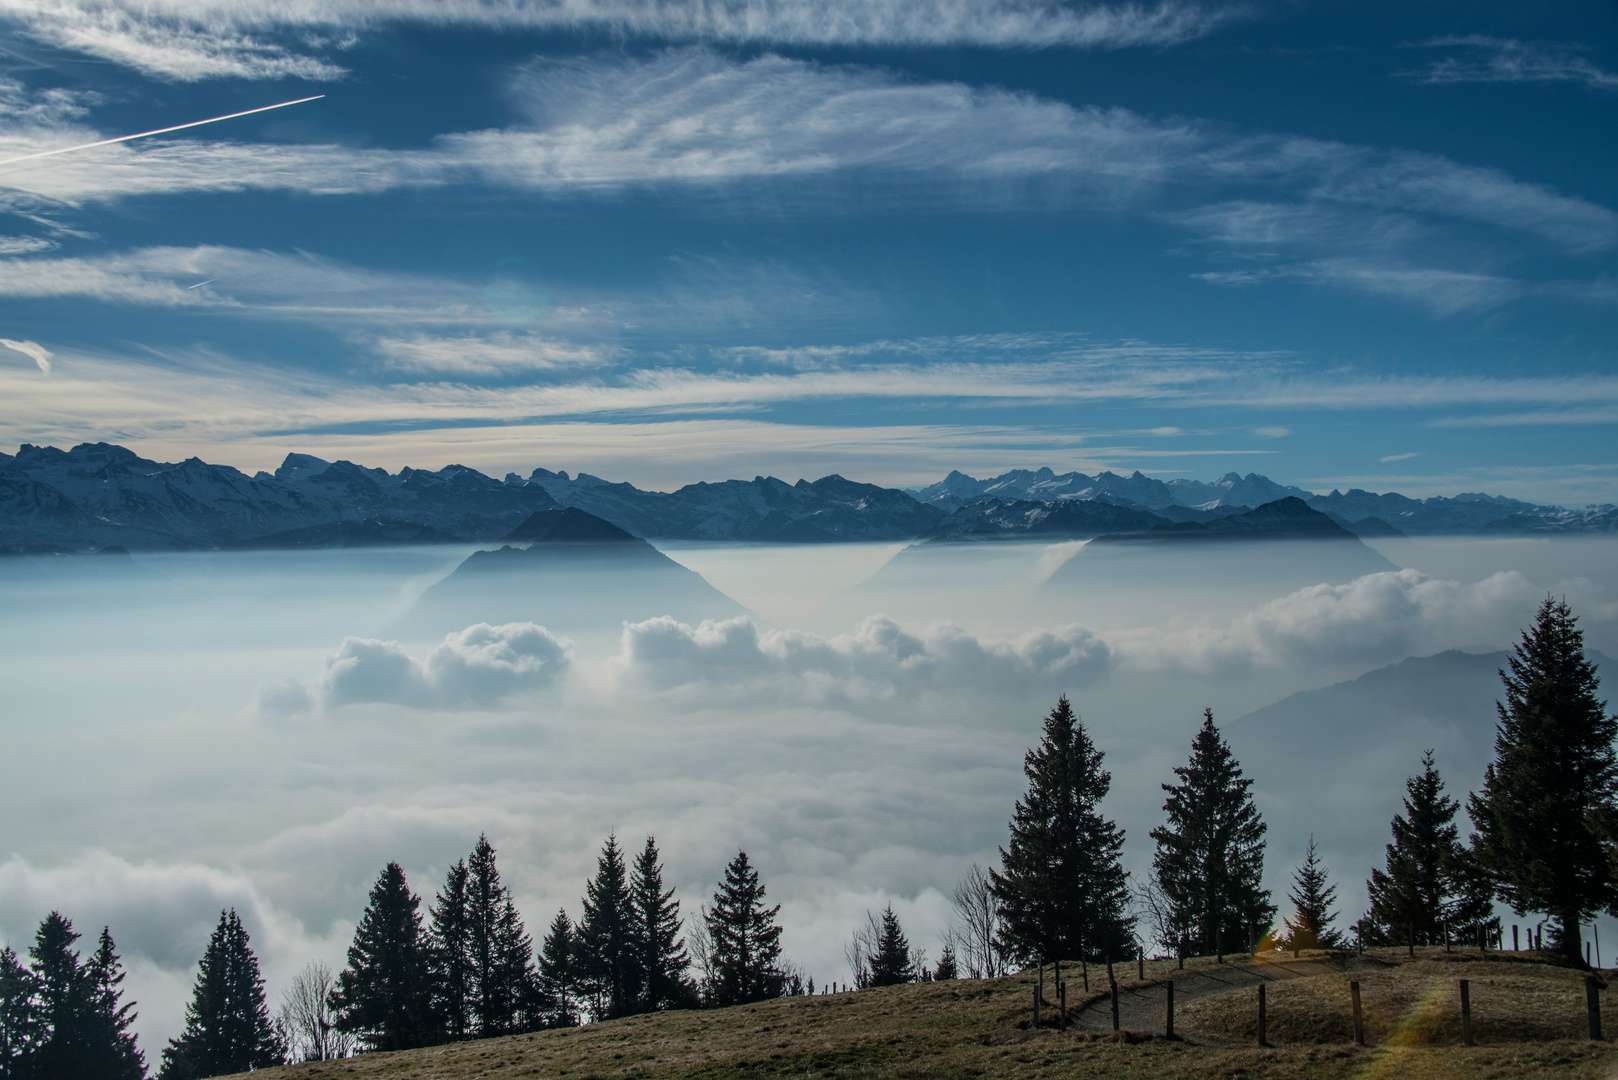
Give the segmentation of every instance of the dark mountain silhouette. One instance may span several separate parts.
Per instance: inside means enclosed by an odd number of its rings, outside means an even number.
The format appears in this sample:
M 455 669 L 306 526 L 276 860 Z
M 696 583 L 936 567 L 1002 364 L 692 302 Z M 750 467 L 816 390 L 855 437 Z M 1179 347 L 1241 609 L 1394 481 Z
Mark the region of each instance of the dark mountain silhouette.
M 505 538 L 511 542 L 497 549 L 474 552 L 448 576 L 428 589 L 400 623 L 399 630 L 411 636 L 434 637 L 478 623 L 535 622 L 557 632 L 576 633 L 617 629 L 624 621 L 639 621 L 665 615 L 690 623 L 745 614 L 746 609 L 708 583 L 702 576 L 667 557 L 646 541 L 575 507 L 536 512 Z

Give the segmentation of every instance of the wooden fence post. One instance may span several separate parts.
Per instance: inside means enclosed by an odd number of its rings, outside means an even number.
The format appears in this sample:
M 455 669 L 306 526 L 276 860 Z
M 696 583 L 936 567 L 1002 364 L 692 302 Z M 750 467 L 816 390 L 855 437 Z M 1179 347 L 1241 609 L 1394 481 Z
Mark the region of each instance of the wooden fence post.
M 1169 1038 L 1174 1038 L 1174 984 L 1172 979 L 1166 984 L 1167 998 L 1165 1035 Z
M 1357 1045 L 1364 1046 L 1364 1038 L 1360 989 L 1360 983 L 1356 980 L 1350 983 L 1352 1010 L 1353 1042 Z
M 1471 1022 L 1469 987 L 1469 980 L 1461 979 L 1459 983 L 1461 1007 L 1463 1044 L 1469 1047 L 1473 1045 Z
M 1041 961 L 1039 968 L 1036 987 L 1034 993 L 1034 1026 L 1037 1028 L 1040 1024 L 1040 1009 L 1043 993 L 1043 965 Z
M 1266 987 L 1261 983 L 1258 988 L 1257 1042 L 1259 1046 L 1264 1047 L 1268 1046 L 1266 1030 Z
M 1519 936 L 1519 929 L 1518 924 L 1512 924 L 1513 948 L 1513 952 L 1520 951 Z
M 1144 948 L 1143 945 L 1138 953 L 1138 978 L 1144 981 Z
M 1111 1008 L 1112 1030 L 1117 1033 L 1120 1029 L 1120 1015 L 1118 989 L 1117 981 L 1112 981 L 1110 989 L 1111 997 Z
M 1590 1039 L 1595 1040 L 1602 1040 L 1599 989 L 1598 981 L 1594 975 L 1586 977 L 1585 981 Z

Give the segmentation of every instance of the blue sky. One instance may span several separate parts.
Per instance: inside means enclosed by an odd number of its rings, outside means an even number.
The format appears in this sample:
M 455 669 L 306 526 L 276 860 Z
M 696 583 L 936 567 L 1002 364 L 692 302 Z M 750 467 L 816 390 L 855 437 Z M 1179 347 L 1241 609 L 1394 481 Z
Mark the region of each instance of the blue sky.
M 255 470 L 293 449 L 388 466 L 466 463 L 493 473 L 564 467 L 655 486 L 760 473 L 903 483 L 1037 465 L 1207 477 L 1235 468 L 1318 489 L 1354 485 L 1424 494 L 1482 490 L 1563 503 L 1618 500 L 1618 9 L 1611 4 L 1064 4 L 1034 0 L 791 0 L 507 2 L 155 0 L 145 3 L 0 0 L 0 159 L 323 93 L 322 101 L 154 138 L 0 168 L 0 443 L 118 440 L 161 459 L 197 455 Z

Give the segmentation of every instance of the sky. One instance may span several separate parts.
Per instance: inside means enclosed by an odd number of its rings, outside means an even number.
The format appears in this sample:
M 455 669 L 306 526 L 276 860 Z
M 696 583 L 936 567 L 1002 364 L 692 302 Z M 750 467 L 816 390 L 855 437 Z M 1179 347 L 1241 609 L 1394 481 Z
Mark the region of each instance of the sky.
M 911 484 L 1041 465 L 1209 479 L 1234 469 L 1317 490 L 1357 486 L 1421 496 L 1483 490 L 1545 503 L 1618 502 L 1618 9 L 1610 3 L 1057 3 L 1050 0 L 141 0 L 0 0 L 0 447 L 110 440 L 155 458 L 273 469 L 289 451 L 388 467 L 578 470 L 654 488 L 757 474 Z M 397 620 L 468 551 L 138 554 L 126 564 L 0 566 L 0 941 L 22 946 L 53 907 L 91 934 L 108 923 L 128 961 L 147 1055 L 178 1031 L 201 947 L 224 905 L 242 910 L 274 996 L 307 960 L 340 965 L 370 883 L 391 858 L 427 898 L 486 831 L 531 931 L 577 901 L 603 838 L 657 836 L 688 915 L 745 846 L 783 910 L 787 952 L 820 982 L 849 979 L 841 948 L 867 911 L 890 903 L 935 957 L 962 870 L 995 859 L 1042 715 L 1067 691 L 1106 755 L 1130 870 L 1145 871 L 1162 791 L 1207 706 L 1229 729 L 1272 828 L 1265 880 L 1278 893 L 1315 835 L 1352 918 L 1409 774 L 1432 745 L 1457 797 L 1476 786 L 1489 753 L 1488 727 L 1386 730 L 1370 748 L 1328 731 L 1305 761 L 1241 738 L 1244 713 L 1417 655 L 1505 649 L 1548 591 L 1567 596 L 1600 650 L 1618 656 L 1618 546 L 1603 542 L 1434 538 L 1380 543 L 1387 565 L 1242 566 L 1119 571 L 1074 543 L 918 555 L 893 545 L 669 547 L 752 614 L 706 625 L 655 603 L 602 631 L 556 603 L 520 623 L 401 641 Z M 318 100 L 162 135 L 24 161 L 20 157 L 313 96 Z
M 1480 490 L 1569 505 L 1618 500 L 1618 332 L 1618 10 L 1609 3 L 1056 3 L 1049 0 L 793 0 L 512 2 L 0 0 L 0 444 L 116 441 L 166 461 L 195 455 L 254 471 L 295 450 L 385 466 L 579 469 L 652 487 L 759 474 L 908 484 L 1038 465 L 1204 478 L 1250 470 L 1316 490 L 1354 486 L 1424 495 Z M 10 159 L 319 94 L 319 100 L 173 133 L 19 163 Z

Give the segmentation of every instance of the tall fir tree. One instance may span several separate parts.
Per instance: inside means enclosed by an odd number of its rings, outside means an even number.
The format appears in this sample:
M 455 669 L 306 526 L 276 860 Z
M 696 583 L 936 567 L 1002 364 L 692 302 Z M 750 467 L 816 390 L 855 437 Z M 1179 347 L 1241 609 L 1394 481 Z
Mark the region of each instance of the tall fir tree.
M 105 1080 L 143 1080 L 146 1074 L 146 1060 L 131 1029 L 137 1016 L 135 1002 L 123 1002 L 121 988 L 125 974 L 109 928 L 104 926 L 99 938 L 96 951 L 85 967 L 90 999 L 90 1010 L 87 1034 L 90 1050 L 90 1075 Z
M 1008 847 L 1001 850 L 1002 869 L 990 872 L 991 886 L 1003 925 L 1002 936 L 1006 951 L 1035 963 L 1068 959 L 1122 957 L 1132 939 L 1133 919 L 1128 913 L 1128 878 L 1120 860 L 1125 835 L 1114 822 L 1103 817 L 1097 808 L 1110 790 L 1110 774 L 1102 769 L 1103 754 L 1093 743 L 1064 694 L 1045 719 L 1041 743 L 1025 755 L 1026 794 L 1015 806 Z
M 432 1009 L 444 1037 L 452 1041 L 472 1038 L 475 1032 L 473 975 L 470 949 L 469 872 L 464 860 L 458 860 L 447 872 L 444 886 L 435 899 L 430 915 L 429 963 L 432 987 Z
M 347 966 L 339 975 L 332 1001 L 338 1030 L 353 1035 L 373 1050 L 397 1050 L 429 1045 L 439 1040 L 439 1032 L 432 1013 L 432 987 L 429 977 L 429 945 L 419 910 L 420 900 L 410 891 L 403 869 L 395 862 L 388 863 L 375 883 L 347 954 Z
M 780 939 L 782 927 L 776 923 L 780 905 L 765 908 L 765 888 L 743 850 L 727 866 L 724 877 L 703 917 L 709 939 L 711 977 L 705 993 L 710 1005 L 728 1006 L 782 996 L 788 988 L 788 978 L 782 969 Z
M 33 972 L 24 965 L 11 947 L 0 948 L 0 1077 L 4 1080 L 26 1080 L 30 1075 L 30 1062 L 40 1039 L 37 1004 L 38 981 Z
M 29 953 L 37 985 L 37 1013 L 42 1036 L 32 1057 L 31 1066 L 35 1076 L 76 1080 L 90 1077 L 86 1035 L 91 1013 L 90 987 L 73 946 L 80 936 L 65 917 L 53 910 L 41 924 Z
M 538 967 L 545 1026 L 555 1028 L 576 1026 L 580 1020 L 577 1009 L 576 936 L 573 926 L 565 910 L 559 910 L 542 942 Z
M 1366 885 L 1371 908 L 1362 924 L 1367 940 L 1378 943 L 1428 945 L 1442 942 L 1445 924 L 1460 914 L 1458 873 L 1463 852 L 1454 819 L 1459 808 L 1458 802 L 1444 794 L 1444 783 L 1435 762 L 1431 749 L 1422 756 L 1422 772 L 1407 779 L 1403 811 L 1390 822 L 1393 842 L 1385 847 L 1385 869 L 1374 869 Z
M 1261 888 L 1266 827 L 1252 799 L 1251 785 L 1217 729 L 1209 708 L 1194 741 L 1188 765 L 1173 769 L 1180 783 L 1164 785 L 1167 822 L 1150 833 L 1156 844 L 1153 865 L 1155 879 L 1171 910 L 1172 923 L 1188 928 L 1181 950 L 1195 955 L 1247 949 L 1248 940 L 1270 924 L 1275 912 L 1268 890 Z
M 869 960 L 869 970 L 864 981 L 864 985 L 875 986 L 896 985 L 918 981 L 919 973 L 913 961 L 908 940 L 890 903 L 881 915 L 881 931 L 875 951 Z
M 467 861 L 467 947 L 471 1009 L 476 1036 L 487 1037 L 508 1034 L 527 1028 L 533 987 L 532 945 L 510 895 L 501 882 L 494 850 L 485 835 L 480 837 Z
M 1607 713 L 1595 667 L 1584 655 L 1582 630 L 1567 603 L 1547 598 L 1538 610 L 1534 625 L 1524 632 L 1501 675 L 1506 701 L 1497 704 L 1496 756 L 1468 807 L 1474 825 L 1473 850 L 1478 865 L 1493 879 L 1501 896 L 1519 915 L 1537 911 L 1551 916 L 1553 945 L 1570 963 L 1583 964 L 1581 924 L 1597 911 L 1618 912 L 1618 889 L 1594 823 L 1618 806 L 1617 718 Z
M 1341 932 L 1335 928 L 1336 886 L 1330 882 L 1328 872 L 1320 860 L 1314 838 L 1311 833 L 1304 862 L 1294 871 L 1293 886 L 1288 895 L 1293 908 L 1285 921 L 1282 940 L 1285 946 L 1294 950 L 1338 947 L 1342 942 Z
M 186 1009 L 186 1029 L 163 1050 L 160 1080 L 195 1080 L 282 1064 L 284 1051 L 269 1017 L 258 962 L 250 947 L 250 938 L 233 908 L 223 912 L 202 959 L 192 1000 Z
M 623 853 L 617 844 L 615 835 L 610 835 L 603 847 L 594 879 L 587 882 L 582 914 L 577 929 L 579 971 L 593 1001 L 592 1011 L 597 1019 L 623 1016 L 634 1012 L 639 998 L 633 905 Z
M 663 889 L 663 871 L 654 837 L 648 836 L 644 848 L 635 861 L 630 888 L 634 969 L 638 991 L 637 1011 L 655 1011 L 686 1007 L 694 1003 L 694 992 L 686 976 L 690 961 L 681 939 L 681 920 L 678 901 L 673 899 L 674 889 Z

